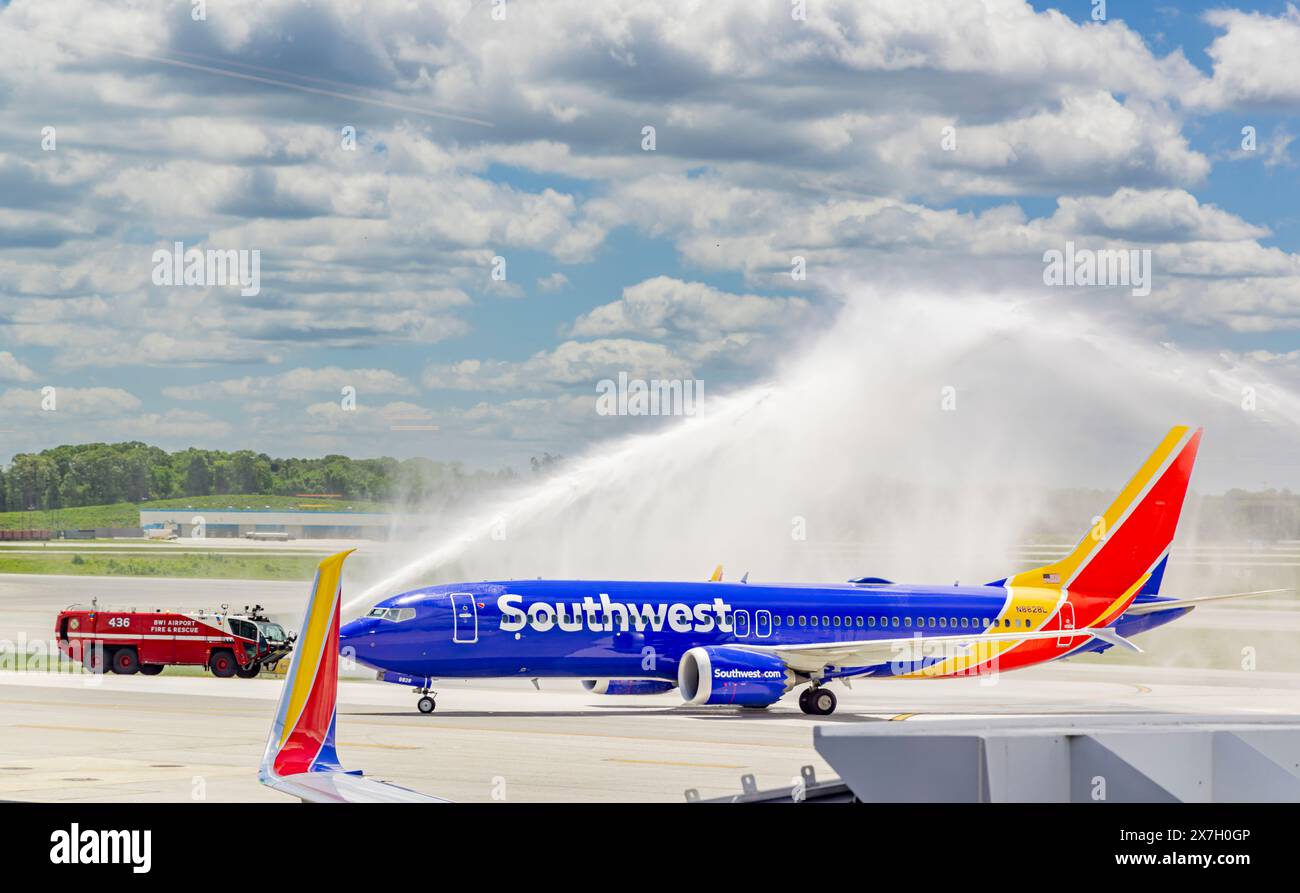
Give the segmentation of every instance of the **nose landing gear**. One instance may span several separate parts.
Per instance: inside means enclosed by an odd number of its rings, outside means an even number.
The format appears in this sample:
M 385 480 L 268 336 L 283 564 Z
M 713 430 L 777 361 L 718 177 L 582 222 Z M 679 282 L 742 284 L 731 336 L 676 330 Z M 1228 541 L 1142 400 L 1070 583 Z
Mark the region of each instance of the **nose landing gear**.
M 438 693 L 427 688 L 416 689 L 416 693 L 422 695 L 417 702 L 417 709 L 423 714 L 432 714 L 436 708 L 436 702 L 435 700 Z
M 834 693 L 830 690 L 814 684 L 802 692 L 799 697 L 799 707 L 805 714 L 817 716 L 827 716 L 834 712 L 837 705 L 837 699 Z

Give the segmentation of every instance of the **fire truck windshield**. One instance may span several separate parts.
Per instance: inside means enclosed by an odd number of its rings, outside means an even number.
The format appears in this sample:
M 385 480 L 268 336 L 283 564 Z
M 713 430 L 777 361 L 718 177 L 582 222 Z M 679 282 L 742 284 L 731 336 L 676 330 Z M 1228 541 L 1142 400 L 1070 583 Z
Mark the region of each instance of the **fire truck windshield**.
M 269 642 L 284 642 L 287 638 L 283 629 L 279 624 L 268 622 L 258 622 L 257 625 L 265 639 Z

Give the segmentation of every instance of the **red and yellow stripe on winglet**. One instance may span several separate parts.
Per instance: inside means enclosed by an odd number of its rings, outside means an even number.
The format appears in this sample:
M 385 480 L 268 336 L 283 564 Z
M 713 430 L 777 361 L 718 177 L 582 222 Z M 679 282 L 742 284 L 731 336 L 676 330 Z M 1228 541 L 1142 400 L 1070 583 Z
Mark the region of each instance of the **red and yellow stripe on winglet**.
M 338 768 L 334 745 L 335 707 L 337 692 L 342 568 L 345 560 L 354 550 L 347 550 L 328 557 L 320 562 L 272 730 L 264 762 L 276 775 L 285 776 L 320 768 Z

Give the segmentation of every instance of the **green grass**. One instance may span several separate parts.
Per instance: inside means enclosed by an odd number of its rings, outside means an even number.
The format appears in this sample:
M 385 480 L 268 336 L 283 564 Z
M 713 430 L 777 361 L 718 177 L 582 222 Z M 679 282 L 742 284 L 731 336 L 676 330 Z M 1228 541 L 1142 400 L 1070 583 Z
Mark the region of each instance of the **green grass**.
M 151 553 L 139 556 L 101 556 L 93 553 L 60 552 L 48 554 L 32 555 L 0 554 L 0 573 L 27 574 L 55 574 L 101 576 L 140 576 L 186 578 L 276 580 L 310 580 L 320 560 L 319 556 L 290 555 L 286 556 L 244 555 L 229 553 L 161 555 Z
M 111 505 L 77 507 L 50 511 L 22 511 L 0 512 L 0 530 L 35 529 L 86 529 L 102 527 L 134 527 L 139 525 L 139 512 L 136 504 L 120 503 Z
M 331 511 L 386 512 L 391 506 L 371 501 L 291 496 L 257 495 L 213 495 L 147 501 L 139 504 L 127 503 L 49 510 L 0 512 L 0 530 L 35 529 L 76 529 L 137 527 L 140 522 L 139 509 L 255 509 L 259 510 L 272 509 L 303 511 Z

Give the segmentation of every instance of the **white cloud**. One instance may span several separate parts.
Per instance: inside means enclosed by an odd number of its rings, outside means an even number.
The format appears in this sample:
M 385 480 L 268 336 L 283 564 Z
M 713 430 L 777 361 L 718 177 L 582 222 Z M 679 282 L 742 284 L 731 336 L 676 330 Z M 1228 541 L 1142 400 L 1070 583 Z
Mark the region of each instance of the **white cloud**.
M 136 411 L 143 405 L 136 396 L 120 388 L 100 387 L 83 388 L 53 386 L 51 409 L 51 396 L 38 389 L 10 388 L 0 393 L 0 408 L 4 413 L 32 417 L 40 417 L 53 421 L 61 419 L 63 414 L 90 417 L 106 417 Z
M 561 289 L 569 284 L 569 279 L 564 273 L 557 271 L 542 277 L 538 277 L 537 286 L 540 291 L 545 292 L 553 292 Z
M 402 376 L 385 369 L 348 369 L 332 366 L 316 369 L 302 367 L 271 376 L 251 376 L 234 379 L 218 380 L 196 385 L 163 387 L 162 392 L 167 397 L 180 400 L 285 400 L 299 398 L 307 394 L 329 392 L 339 393 L 343 387 L 354 387 L 360 402 L 369 393 L 392 394 L 408 394 L 416 392 L 414 386 Z
M 692 364 L 663 345 L 631 339 L 607 338 L 587 342 L 565 341 L 552 350 L 540 351 L 525 361 L 467 360 L 451 364 L 431 365 L 424 371 L 423 384 L 429 388 L 506 391 L 548 389 L 566 385 L 589 385 L 593 390 L 598 381 L 624 371 L 634 378 L 692 378 Z
M 1213 77 L 1209 82 L 1198 85 L 1189 95 L 1189 103 L 1213 109 L 1221 109 L 1246 105 L 1267 106 L 1295 109 L 1300 106 L 1300 79 L 1296 75 L 1296 60 L 1300 52 L 1300 12 L 1293 3 L 1289 3 L 1279 16 L 1228 9 L 1213 9 L 1204 14 L 1205 22 L 1224 31 L 1205 51 L 1213 63 Z
M 24 382 L 34 381 L 36 374 L 28 367 L 22 363 L 11 353 L 7 351 L 0 351 L 0 380 Z
M 704 340 L 735 334 L 795 325 L 802 321 L 809 308 L 809 302 L 802 298 L 768 297 L 750 294 L 732 294 L 701 283 L 682 281 L 668 276 L 659 276 L 625 288 L 620 300 L 600 306 L 578 318 L 570 328 L 570 334 L 580 337 L 597 337 L 613 335 L 633 335 L 661 339 L 673 334 Z

